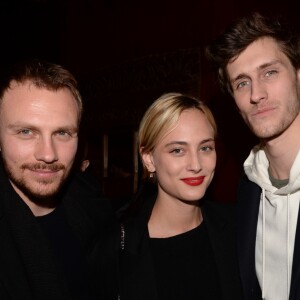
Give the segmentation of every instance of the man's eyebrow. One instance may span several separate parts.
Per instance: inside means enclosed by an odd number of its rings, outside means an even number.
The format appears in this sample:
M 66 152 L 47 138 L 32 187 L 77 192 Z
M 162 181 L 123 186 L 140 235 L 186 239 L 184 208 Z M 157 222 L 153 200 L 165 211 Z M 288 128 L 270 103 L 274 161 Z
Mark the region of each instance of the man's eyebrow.
M 25 123 L 17 122 L 15 123 L 10 124 L 6 127 L 8 127 L 8 129 L 12 129 L 13 130 L 22 128 L 26 128 L 34 130 L 38 130 L 38 126 L 24 122 Z M 66 125 L 68 126 L 61 126 L 54 130 L 56 132 L 63 131 L 78 132 L 78 127 L 76 126 L 70 126 Z
M 247 74 L 243 73 L 240 74 L 231 80 L 230 82 L 233 83 L 241 79 L 250 78 Z
M 258 67 L 259 70 L 264 69 L 271 66 L 278 64 L 282 64 L 282 63 L 281 61 L 276 59 L 276 60 L 271 61 L 263 64 Z
M 7 128 L 8 127 L 10 129 L 25 128 L 32 128 L 36 127 L 27 123 L 15 122 L 16 123 L 8 124 Z
M 58 127 L 55 131 L 69 131 L 76 132 L 78 131 L 78 127 L 74 126 L 60 126 L 62 127 Z

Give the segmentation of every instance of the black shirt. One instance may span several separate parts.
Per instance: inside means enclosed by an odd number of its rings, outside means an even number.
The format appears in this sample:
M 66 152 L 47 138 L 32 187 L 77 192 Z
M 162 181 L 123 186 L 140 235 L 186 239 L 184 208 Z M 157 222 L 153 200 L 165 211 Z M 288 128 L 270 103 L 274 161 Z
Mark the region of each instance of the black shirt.
M 49 241 L 56 259 L 57 259 L 58 265 L 62 271 L 67 283 L 72 299 L 77 300 L 85 300 L 90 299 L 88 287 L 87 272 L 87 266 L 81 249 L 81 245 L 68 224 L 64 208 L 61 204 L 52 212 L 44 216 L 37 217 L 37 220 Z
M 180 300 L 184 299 L 193 300 L 220 300 L 221 298 L 219 279 L 206 227 L 204 222 L 194 229 L 182 234 L 167 238 L 150 238 L 151 249 L 154 261 L 154 265 L 157 281 L 157 287 L 160 300 Z

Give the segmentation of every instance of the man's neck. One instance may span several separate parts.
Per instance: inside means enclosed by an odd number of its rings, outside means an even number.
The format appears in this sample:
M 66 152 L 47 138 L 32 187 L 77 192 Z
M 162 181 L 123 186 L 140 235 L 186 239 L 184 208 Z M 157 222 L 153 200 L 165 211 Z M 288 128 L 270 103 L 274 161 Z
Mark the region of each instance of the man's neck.
M 44 216 L 54 211 L 55 207 L 51 207 L 41 206 L 34 203 L 30 201 L 24 201 L 28 206 L 32 212 L 35 217 L 39 217 Z

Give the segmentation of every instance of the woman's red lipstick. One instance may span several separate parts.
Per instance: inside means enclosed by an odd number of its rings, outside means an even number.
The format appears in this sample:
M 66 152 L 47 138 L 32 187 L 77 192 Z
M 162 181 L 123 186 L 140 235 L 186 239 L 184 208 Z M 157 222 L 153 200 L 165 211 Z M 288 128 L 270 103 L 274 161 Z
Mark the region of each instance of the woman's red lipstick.
M 204 180 L 205 176 L 201 176 L 197 177 L 193 177 L 185 178 L 181 179 L 183 182 L 191 186 L 196 186 L 201 185 Z

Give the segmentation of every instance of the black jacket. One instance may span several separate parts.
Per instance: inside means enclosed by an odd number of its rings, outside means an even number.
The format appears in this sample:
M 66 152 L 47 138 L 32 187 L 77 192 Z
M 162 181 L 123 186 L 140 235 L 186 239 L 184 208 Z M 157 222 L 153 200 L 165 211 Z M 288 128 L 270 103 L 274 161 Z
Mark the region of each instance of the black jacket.
M 258 185 L 248 179 L 246 175 L 244 174 L 241 179 L 238 191 L 238 256 L 243 289 L 245 299 L 250 300 L 256 300 L 261 299 L 261 290 L 256 276 L 255 265 L 255 252 L 256 234 L 260 201 L 261 194 L 262 190 Z M 294 250 L 292 272 L 291 284 L 289 300 L 300 300 L 300 236 L 299 213 L 298 218 L 295 241 Z
M 91 257 L 92 264 L 96 267 L 95 283 L 98 288 L 98 299 L 145 300 L 153 300 L 158 299 L 156 288 L 156 279 L 149 244 L 149 239 L 147 226 L 156 197 L 153 196 L 143 200 L 143 204 L 138 213 L 124 222 L 123 230 L 119 226 L 113 229 L 107 243 L 102 243 L 94 248 Z M 202 213 L 207 225 L 209 236 L 212 246 L 221 285 L 221 290 L 223 297 L 219 300 L 239 300 L 243 299 L 241 295 L 241 288 L 237 262 L 236 245 L 235 209 L 229 204 L 214 203 L 206 200 L 202 208 Z M 125 249 L 120 249 L 123 245 Z M 119 237 L 124 236 L 124 239 Z
M 62 274 L 59 270 L 49 246 L 48 240 L 46 239 L 40 226 L 30 210 L 13 189 L 4 171 L 2 166 L 0 166 L 0 268 L 0 299 L 4 300 L 8 299 L 13 300 L 66 300 L 71 299 Z M 94 238 L 102 234 L 101 232 L 105 230 L 108 222 L 113 219 L 113 213 L 109 203 L 107 200 L 100 198 L 95 188 L 78 173 L 73 175 L 65 187 L 62 197 L 62 205 L 64 206 L 67 217 L 67 221 L 80 242 L 82 248 L 85 252 Z

